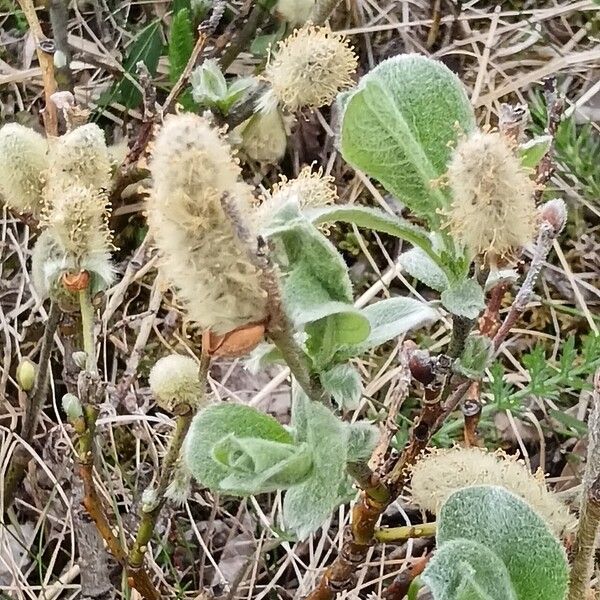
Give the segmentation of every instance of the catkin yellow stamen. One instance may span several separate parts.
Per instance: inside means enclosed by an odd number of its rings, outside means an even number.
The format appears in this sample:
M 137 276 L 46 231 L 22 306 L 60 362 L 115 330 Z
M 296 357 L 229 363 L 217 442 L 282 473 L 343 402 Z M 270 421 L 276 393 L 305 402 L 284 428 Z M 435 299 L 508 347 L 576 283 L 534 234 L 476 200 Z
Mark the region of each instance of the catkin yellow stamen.
M 496 485 L 504 487 L 525 500 L 543 517 L 557 534 L 561 534 L 573 526 L 573 518 L 568 509 L 554 494 L 547 489 L 542 474 L 534 476 L 523 463 L 502 453 L 491 453 L 479 448 L 454 448 L 443 450 L 436 450 L 421 458 L 412 468 L 411 491 L 413 502 L 423 509 L 437 514 L 440 507 L 451 494 L 459 489 L 475 485 Z
M 324 175 L 322 167 L 313 172 L 312 166 L 305 166 L 296 179 L 289 179 L 285 176 L 281 176 L 279 182 L 273 185 L 268 195 L 256 209 L 255 220 L 258 226 L 267 224 L 276 211 L 290 201 L 296 201 L 300 208 L 316 208 L 335 203 L 338 198 L 333 176 Z
M 224 197 L 233 206 L 237 215 L 243 219 L 250 216 L 252 196 L 250 187 L 240 179 L 240 168 L 232 157 L 230 147 L 206 119 L 192 114 L 169 116 L 164 126 L 157 136 L 151 165 L 154 187 L 148 206 L 148 220 L 151 234 L 162 256 L 162 269 L 165 276 L 176 288 L 190 319 L 217 334 L 223 334 L 249 323 L 263 321 L 266 316 L 266 294 L 260 284 L 260 273 L 248 257 L 248 249 L 238 235 L 232 220 L 223 207 Z
M 535 233 L 536 211 L 533 194 L 535 185 L 522 165 L 509 140 L 500 133 L 486 133 L 478 131 L 459 141 L 448 169 L 447 178 L 454 199 L 448 214 L 450 231 L 455 238 L 465 245 L 471 254 L 488 253 L 501 256 L 510 256 L 515 250 L 531 241 Z
M 266 67 L 265 76 L 271 85 L 273 94 L 286 109 L 293 112 L 303 107 L 315 108 L 329 104 L 334 100 L 338 92 L 353 85 L 352 77 L 357 67 L 357 58 L 347 40 L 341 35 L 333 32 L 327 27 L 308 26 L 296 30 L 278 45 L 275 55 Z
M 16 123 L 10 123 L 0 128 L 0 195 L 8 206 L 19 212 L 31 212 L 36 215 L 42 210 L 43 204 L 44 173 L 48 166 L 48 145 L 45 138 L 35 131 Z
M 107 222 L 108 214 L 108 200 L 104 191 L 88 186 L 75 184 L 65 188 L 52 188 L 48 197 L 48 208 L 45 212 L 44 219 L 47 229 L 52 232 L 53 237 L 60 245 L 66 254 L 74 258 L 77 264 L 82 267 L 86 257 L 110 252 L 110 233 Z

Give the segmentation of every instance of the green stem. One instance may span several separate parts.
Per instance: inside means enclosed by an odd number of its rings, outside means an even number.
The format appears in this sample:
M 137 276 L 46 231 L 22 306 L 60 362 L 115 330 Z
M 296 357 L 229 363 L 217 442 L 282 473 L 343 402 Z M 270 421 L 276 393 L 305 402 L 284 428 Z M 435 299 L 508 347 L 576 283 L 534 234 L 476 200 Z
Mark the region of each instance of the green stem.
M 156 487 L 156 503 L 150 510 L 146 510 L 142 507 L 138 529 L 134 543 L 128 555 L 128 570 L 137 571 L 142 567 L 146 551 L 154 533 L 157 520 L 161 510 L 165 503 L 166 499 L 164 495 L 174 470 L 175 464 L 179 457 L 182 445 L 195 413 L 194 407 L 188 406 L 186 412 L 176 417 L 175 430 L 171 439 L 168 450 L 163 462 Z M 210 360 L 207 354 L 203 354 L 201 360 L 200 371 L 199 375 L 201 382 L 205 383 L 208 373 Z M 197 400 L 200 407 L 204 402 L 204 386 L 202 396 Z
M 82 326 L 83 344 L 86 355 L 86 370 L 93 374 L 98 374 L 95 354 L 94 331 L 94 310 L 91 299 L 89 287 L 79 291 L 79 298 Z
M 411 538 L 432 537 L 436 535 L 437 526 L 436 522 L 422 524 L 411 526 L 405 526 L 389 528 L 383 528 L 376 530 L 374 536 L 377 541 L 389 543 L 390 542 L 402 542 Z

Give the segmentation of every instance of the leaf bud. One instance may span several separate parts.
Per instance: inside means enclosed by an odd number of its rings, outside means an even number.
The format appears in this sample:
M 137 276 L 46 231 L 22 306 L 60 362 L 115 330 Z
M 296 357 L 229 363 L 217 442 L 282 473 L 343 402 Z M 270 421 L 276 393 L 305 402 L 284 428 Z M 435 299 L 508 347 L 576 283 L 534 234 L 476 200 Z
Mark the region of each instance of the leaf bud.
M 16 371 L 16 375 L 17 381 L 22 390 L 27 392 L 33 389 L 35 382 L 37 367 L 31 360 L 24 358 L 19 364 Z

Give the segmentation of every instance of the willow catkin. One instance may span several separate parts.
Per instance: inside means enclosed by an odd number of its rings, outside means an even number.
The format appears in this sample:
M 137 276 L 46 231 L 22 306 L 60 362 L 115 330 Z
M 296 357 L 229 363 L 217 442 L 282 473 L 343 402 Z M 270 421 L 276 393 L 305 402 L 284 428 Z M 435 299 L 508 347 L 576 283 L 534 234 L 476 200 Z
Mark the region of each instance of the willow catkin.
M 48 145 L 46 139 L 34 130 L 16 123 L 10 123 L 0 128 L 0 195 L 8 206 L 19 212 L 31 212 L 37 216 L 42 211 L 43 203 L 44 176 L 48 165 Z
M 104 133 L 97 125 L 90 123 L 76 128 L 53 141 L 51 149 L 49 171 L 49 187 L 64 189 L 74 184 L 91 188 L 96 191 L 105 190 L 109 187 L 111 176 L 111 163 L 110 154 L 105 141 Z
M 266 316 L 266 294 L 260 284 L 260 273 L 248 257 L 248 248 L 238 236 L 230 215 L 225 212 L 222 201 L 225 196 L 242 219 L 249 215 L 252 202 L 251 188 L 240 179 L 240 168 L 232 157 L 230 147 L 206 119 L 192 114 L 169 116 L 156 139 L 151 166 L 154 185 L 148 208 L 148 220 L 151 234 L 162 256 L 162 272 L 174 287 L 191 320 L 219 335 L 226 333 L 247 324 L 264 320 Z
M 316 27 L 311 25 L 296 30 L 288 37 L 279 43 L 274 56 L 265 69 L 265 77 L 271 85 L 273 95 L 282 106 L 292 112 L 304 107 L 315 108 L 329 104 L 334 100 L 338 92 L 353 85 L 353 76 L 357 68 L 357 58 L 348 42 L 342 35 L 333 32 L 327 27 Z
M 502 453 L 491 453 L 479 448 L 452 448 L 454 449 L 435 450 L 421 458 L 412 468 L 411 493 L 413 502 L 423 509 L 435 513 L 452 493 L 462 488 L 477 485 L 496 485 L 504 487 L 525 500 L 543 517 L 557 534 L 561 534 L 572 527 L 574 520 L 567 507 L 551 492 L 547 489 L 542 476 L 534 476 L 523 463 Z
M 510 256 L 515 250 L 531 241 L 535 233 L 536 211 L 533 193 L 536 186 L 521 164 L 510 141 L 499 132 L 487 133 L 478 131 L 459 141 L 449 166 L 447 176 L 453 199 L 448 215 L 450 231 L 456 239 L 465 245 L 472 255 L 489 252 L 501 256 Z

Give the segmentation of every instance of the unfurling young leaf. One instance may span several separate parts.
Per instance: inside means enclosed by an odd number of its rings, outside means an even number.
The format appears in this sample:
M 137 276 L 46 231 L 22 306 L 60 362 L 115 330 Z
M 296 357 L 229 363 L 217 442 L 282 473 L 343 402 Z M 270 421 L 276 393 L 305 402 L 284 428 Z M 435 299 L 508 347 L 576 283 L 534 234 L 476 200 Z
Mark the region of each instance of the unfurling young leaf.
M 564 600 L 568 581 L 568 566 L 564 549 L 542 518 L 525 502 L 504 488 L 492 486 L 474 486 L 459 490 L 450 496 L 442 508 L 438 520 L 437 541 L 439 556 L 434 558 L 423 573 L 423 580 L 434 594 L 434 600 L 502 600 L 515 598 L 519 600 Z M 511 584 L 508 588 L 507 575 Z
M 467 134 L 475 128 L 474 114 L 463 85 L 456 76 L 442 63 L 416 54 L 405 54 L 384 61 L 361 79 L 355 91 L 343 98 L 344 108 L 340 143 L 343 156 L 347 162 L 376 179 L 416 214 L 427 219 L 431 226 L 438 226 L 440 221 L 439 210 L 448 206 L 447 192 L 435 183 L 445 172 L 452 151 L 451 144 L 462 134 Z
M 183 453 L 185 464 L 195 478 L 206 487 L 232 495 L 244 496 L 279 490 L 287 490 L 283 505 L 283 523 L 299 538 L 304 538 L 321 526 L 334 509 L 346 499 L 350 481 L 345 469 L 348 463 L 367 458 L 375 445 L 378 433 L 376 428 L 367 423 L 351 424 L 341 421 L 324 405 L 309 400 L 300 388 L 294 384 L 294 399 L 290 432 L 271 417 L 251 407 L 234 404 L 212 405 L 200 411 L 195 417 L 184 444 Z
M 310 454 L 304 445 L 296 445 L 291 434 L 273 418 L 251 407 L 234 404 L 221 404 L 209 406 L 196 415 L 185 441 L 184 452 L 185 461 L 193 476 L 204 486 L 234 495 L 248 495 L 285 488 L 301 480 L 311 468 Z

